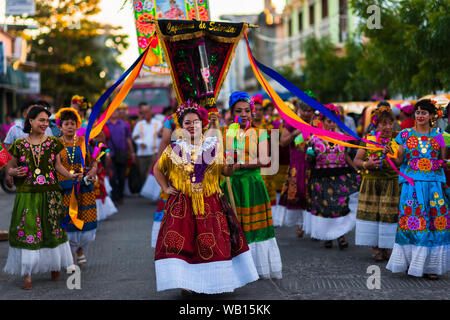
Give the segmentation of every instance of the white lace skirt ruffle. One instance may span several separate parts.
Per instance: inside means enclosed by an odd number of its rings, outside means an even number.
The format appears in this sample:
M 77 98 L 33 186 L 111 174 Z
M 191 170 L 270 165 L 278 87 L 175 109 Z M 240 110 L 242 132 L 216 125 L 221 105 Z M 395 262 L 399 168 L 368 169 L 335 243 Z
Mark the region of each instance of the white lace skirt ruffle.
M 69 241 L 68 241 L 54 248 L 44 248 L 37 250 L 31 250 L 9 247 L 7 261 L 3 271 L 10 274 L 23 276 L 54 271 L 59 271 L 73 264 L 73 259 L 70 248 Z
M 303 210 L 299 209 L 287 209 L 285 206 L 278 205 L 272 208 L 272 215 L 273 223 L 274 227 L 285 227 L 298 226 L 303 224 Z
M 356 219 L 355 238 L 355 244 L 363 246 L 369 246 L 388 249 L 392 249 L 394 245 L 397 227 L 397 223 L 387 223 L 372 221 L 368 221 L 364 220 Z
M 271 278 L 280 279 L 282 278 L 282 264 L 280 252 L 275 238 L 271 238 L 264 241 L 253 242 L 248 245 L 250 249 L 256 269 L 260 277 L 260 278 L 267 279 Z
M 181 259 L 173 258 L 163 259 L 155 261 L 156 281 L 157 291 L 161 291 L 171 289 L 187 289 L 198 293 L 211 294 L 217 294 L 226 292 L 230 292 L 251 282 L 258 280 L 258 275 L 249 250 L 229 260 L 194 264 L 190 264 Z
M 106 219 L 110 216 L 114 214 L 118 211 L 112 200 L 109 196 L 107 196 L 104 203 L 99 199 L 96 200 L 97 210 L 97 215 L 98 221 L 101 221 Z
M 386 267 L 389 270 L 395 273 L 408 271 L 408 275 L 419 277 L 423 276 L 423 274 L 434 274 L 441 275 L 449 271 L 450 271 L 450 245 L 445 245 L 433 247 L 427 247 L 411 245 L 400 245 L 395 242 L 391 256 Z

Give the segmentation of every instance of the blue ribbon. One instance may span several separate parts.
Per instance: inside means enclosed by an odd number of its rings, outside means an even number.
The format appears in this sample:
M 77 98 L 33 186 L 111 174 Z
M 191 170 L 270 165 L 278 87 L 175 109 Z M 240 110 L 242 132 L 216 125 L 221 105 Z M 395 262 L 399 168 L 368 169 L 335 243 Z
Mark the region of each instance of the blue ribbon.
M 104 104 L 114 91 L 123 81 L 139 63 L 143 57 L 150 47 L 147 48 L 137 59 L 129 69 L 124 72 L 114 84 L 107 89 L 97 101 L 93 107 L 91 112 L 86 130 L 85 136 L 85 140 L 86 150 L 88 150 L 88 146 L 90 133 L 97 118 Z M 83 165 L 84 168 L 84 162 Z
M 307 94 L 293 84 L 291 83 L 278 73 L 272 69 L 266 66 L 255 59 L 255 61 L 259 69 L 263 71 L 264 73 L 277 82 L 308 105 L 336 123 L 342 130 L 346 132 L 351 136 L 361 141 L 362 140 L 357 133 L 353 131 L 349 128 L 335 114 L 320 103 L 312 98 Z M 383 146 L 382 144 L 374 143 L 378 145 Z

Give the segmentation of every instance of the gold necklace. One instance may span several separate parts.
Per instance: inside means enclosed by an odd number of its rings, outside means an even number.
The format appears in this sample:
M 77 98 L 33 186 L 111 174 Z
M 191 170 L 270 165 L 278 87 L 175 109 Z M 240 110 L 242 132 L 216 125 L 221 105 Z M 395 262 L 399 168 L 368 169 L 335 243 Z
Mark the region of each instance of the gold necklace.
M 65 138 L 64 136 L 63 138 L 64 142 L 68 159 L 70 162 L 68 160 L 71 169 L 69 172 L 74 175 L 75 171 L 73 168 L 75 155 L 75 153 L 77 137 L 75 134 L 73 140 L 72 154 L 70 156 Z
M 428 147 L 430 143 L 430 139 L 429 135 L 431 132 L 431 128 L 430 131 L 426 134 L 427 136 L 427 142 L 425 146 L 423 144 L 421 137 L 418 140 L 420 148 L 420 150 L 422 154 L 426 154 L 428 150 Z M 416 128 L 416 132 L 418 133 L 417 129 L 417 125 Z
M 28 137 L 27 137 L 30 143 L 30 147 L 32 152 L 33 161 L 35 166 L 35 174 L 38 175 L 42 172 L 41 171 L 39 167 L 41 158 L 41 150 L 42 144 L 45 140 L 41 139 L 44 137 L 41 137 L 40 140 L 39 148 L 38 152 L 38 156 L 35 155 L 35 152 L 33 144 L 31 139 L 29 135 Z M 36 162 L 36 158 L 37 156 L 37 160 Z

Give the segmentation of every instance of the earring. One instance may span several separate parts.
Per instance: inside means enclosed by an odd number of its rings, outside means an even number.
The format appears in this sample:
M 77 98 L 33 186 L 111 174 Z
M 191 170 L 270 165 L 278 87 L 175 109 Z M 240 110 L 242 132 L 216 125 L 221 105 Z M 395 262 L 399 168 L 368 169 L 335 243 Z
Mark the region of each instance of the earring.
M 32 132 L 32 128 L 30 128 L 30 135 Z

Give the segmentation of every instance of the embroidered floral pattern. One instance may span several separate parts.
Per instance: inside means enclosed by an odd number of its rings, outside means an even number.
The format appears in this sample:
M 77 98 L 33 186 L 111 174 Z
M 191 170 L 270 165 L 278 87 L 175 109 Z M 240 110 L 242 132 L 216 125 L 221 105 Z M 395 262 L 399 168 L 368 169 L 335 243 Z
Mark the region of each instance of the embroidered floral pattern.
M 425 158 L 421 158 L 417 163 L 417 167 L 422 171 L 430 171 L 432 167 L 431 165 L 431 161 L 429 159 Z
M 47 192 L 48 204 L 48 222 L 50 223 L 52 230 L 52 234 L 58 239 L 62 238 L 64 234 L 63 230 L 60 226 L 61 221 L 64 216 L 64 211 L 62 203 L 62 198 L 60 192 Z
M 28 234 L 28 236 L 25 232 L 25 215 L 29 214 L 29 209 L 24 209 L 20 224 L 17 227 L 17 240 L 24 243 L 33 244 L 37 244 L 42 241 L 42 230 L 40 222 L 41 222 L 39 217 L 36 217 L 36 234 Z
M 408 138 L 406 143 L 408 148 L 411 149 L 415 149 L 418 145 L 418 139 L 416 137 L 412 136 Z
M 446 229 L 447 225 L 447 218 L 444 216 L 440 216 L 435 219 L 434 224 L 437 230 L 442 231 Z

